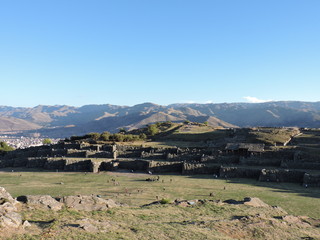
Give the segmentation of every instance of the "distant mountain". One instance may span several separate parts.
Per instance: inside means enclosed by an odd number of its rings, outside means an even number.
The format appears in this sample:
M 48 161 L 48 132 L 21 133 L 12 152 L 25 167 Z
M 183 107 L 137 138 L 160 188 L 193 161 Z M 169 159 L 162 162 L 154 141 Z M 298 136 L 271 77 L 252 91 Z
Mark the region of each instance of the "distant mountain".
M 279 102 L 255 103 L 233 103 L 211 104 L 174 104 L 169 106 L 175 108 L 188 107 L 197 110 L 202 113 L 210 116 L 214 116 L 227 122 L 241 127 L 264 126 L 280 127 L 285 126 L 312 127 L 320 127 L 320 102 L 298 102 L 283 101 Z
M 279 127 L 286 126 L 309 127 L 320 128 L 320 102 L 279 101 L 281 102 L 251 103 L 231 103 L 209 104 L 173 104 L 166 106 L 159 105 L 151 103 L 145 103 L 132 106 L 122 106 L 106 104 L 102 105 L 86 105 L 81 107 L 65 106 L 67 105 L 46 106 L 40 105 L 33 108 L 17 108 L 5 106 L 0 106 L 0 131 L 36 131 L 48 136 L 65 137 L 72 135 L 78 135 L 90 132 L 100 132 L 105 131 L 116 132 L 121 128 L 125 128 L 129 130 L 142 127 L 146 125 L 161 121 L 182 122 L 186 120 L 196 122 L 208 122 L 210 126 L 219 127 L 245 127 L 262 126 Z
M 15 131 L 22 131 L 29 130 L 40 129 L 41 127 L 41 126 L 34 123 L 29 122 L 24 120 L 12 117 L 0 117 L 0 132 Z

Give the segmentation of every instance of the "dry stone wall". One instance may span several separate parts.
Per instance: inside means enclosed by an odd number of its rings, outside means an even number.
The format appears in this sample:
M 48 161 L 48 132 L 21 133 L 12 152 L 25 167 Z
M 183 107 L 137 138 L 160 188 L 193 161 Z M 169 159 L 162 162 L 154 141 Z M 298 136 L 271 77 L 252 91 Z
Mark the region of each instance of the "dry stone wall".
M 320 187 L 320 174 L 313 174 L 305 173 L 303 177 L 303 185 L 306 187 Z
M 285 169 L 262 169 L 259 177 L 259 181 L 274 182 L 288 182 L 301 183 L 303 182 L 303 178 L 306 172 L 302 171 Z
M 220 165 L 213 164 L 195 163 L 183 163 L 182 174 L 188 175 L 191 174 L 213 174 L 219 177 Z
M 249 178 L 258 179 L 261 171 L 261 169 L 251 168 L 247 167 L 229 166 L 221 166 L 219 173 L 219 176 L 222 178 Z
M 69 142 L 67 143 L 61 143 L 49 146 L 32 147 L 28 149 L 21 149 L 11 152 L 0 158 L 0 168 L 16 167 L 39 168 L 55 171 L 86 171 L 90 172 L 109 171 L 113 171 L 119 169 L 124 169 L 136 171 L 150 171 L 155 173 L 174 172 L 185 174 L 211 174 L 218 177 L 225 178 L 250 178 L 262 181 L 279 182 L 292 182 L 306 184 L 309 186 L 319 186 L 320 178 L 315 175 L 310 175 L 308 169 L 313 170 L 320 169 L 320 157 L 316 155 L 311 155 L 305 152 L 292 150 L 271 150 L 255 153 L 242 155 L 235 151 L 227 151 L 213 147 L 205 148 L 158 148 L 138 146 L 132 146 L 109 144 L 102 145 L 100 144 L 78 143 Z
M 155 173 L 168 172 L 175 172 L 180 173 L 182 172 L 182 168 L 183 164 L 182 162 L 176 162 L 158 161 L 150 161 L 148 165 L 148 171 L 155 172 Z

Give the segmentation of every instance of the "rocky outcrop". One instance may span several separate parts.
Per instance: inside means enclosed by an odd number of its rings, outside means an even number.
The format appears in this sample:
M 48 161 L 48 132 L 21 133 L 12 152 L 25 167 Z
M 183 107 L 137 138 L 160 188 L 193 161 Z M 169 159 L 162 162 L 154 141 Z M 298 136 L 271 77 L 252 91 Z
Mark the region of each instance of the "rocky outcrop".
M 243 202 L 244 202 L 243 204 L 248 206 L 257 207 L 269 207 L 269 205 L 265 203 L 260 199 L 255 197 L 246 197 Z
M 120 206 L 120 205 L 116 203 L 111 199 L 104 199 L 98 196 L 91 195 L 87 195 L 67 196 L 60 198 L 54 198 L 48 195 L 26 195 L 17 197 L 17 200 L 22 203 L 26 204 L 30 207 L 38 207 L 44 209 L 49 209 L 55 211 L 61 210 L 64 206 L 70 208 L 81 211 L 101 211 Z
M 232 199 L 226 200 L 222 203 L 232 204 L 236 204 L 234 205 L 241 204 L 242 204 L 253 207 L 269 207 L 271 206 L 265 203 L 260 199 L 255 197 L 246 197 L 241 201 L 234 200 Z
M 6 228 L 17 228 L 21 226 L 22 224 L 22 219 L 21 215 L 17 212 L 17 206 L 18 202 L 14 199 L 12 197 L 3 187 L 0 187 L 0 226 Z
M 86 218 L 77 221 L 73 224 L 69 224 L 65 225 L 65 227 L 69 227 L 81 229 L 87 232 L 93 233 L 102 232 L 107 232 L 111 226 L 111 223 L 108 221 L 99 221 L 91 219 Z
M 77 196 L 66 196 L 62 198 L 61 198 L 60 202 L 62 202 L 68 208 L 70 208 L 82 211 L 97 211 L 106 210 L 110 208 L 118 207 L 120 205 L 115 203 L 112 199 L 104 199 L 97 196 L 92 195 L 90 196 L 85 196 L 79 195 Z
M 30 206 L 35 206 L 47 209 L 52 209 L 50 210 L 56 211 L 61 210 L 63 206 L 63 204 L 52 197 L 48 195 L 28 195 L 24 196 L 21 196 L 17 197 L 17 201 L 28 204 Z

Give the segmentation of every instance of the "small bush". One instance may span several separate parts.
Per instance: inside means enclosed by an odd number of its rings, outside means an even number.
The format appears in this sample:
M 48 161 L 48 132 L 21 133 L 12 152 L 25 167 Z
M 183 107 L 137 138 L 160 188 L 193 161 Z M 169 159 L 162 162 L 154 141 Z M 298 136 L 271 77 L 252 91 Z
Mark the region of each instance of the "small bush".
M 164 199 L 164 198 L 160 200 L 160 203 L 163 204 L 169 204 L 171 201 L 168 199 Z
M 52 140 L 48 138 L 46 138 L 41 142 L 45 145 L 49 145 L 52 144 Z

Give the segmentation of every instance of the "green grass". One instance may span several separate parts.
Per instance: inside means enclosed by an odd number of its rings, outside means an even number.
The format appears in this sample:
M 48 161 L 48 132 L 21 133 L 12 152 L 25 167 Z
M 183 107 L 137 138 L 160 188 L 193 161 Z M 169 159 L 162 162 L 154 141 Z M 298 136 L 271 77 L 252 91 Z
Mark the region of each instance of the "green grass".
M 112 198 L 119 202 L 128 204 L 131 206 L 139 206 L 160 199 L 210 199 L 209 193 L 214 192 L 214 199 L 235 199 L 240 200 L 245 197 L 258 197 L 270 205 L 277 205 L 296 215 L 306 215 L 311 217 L 320 218 L 320 189 L 316 188 L 310 188 L 306 189 L 297 184 L 283 183 L 265 183 L 247 179 L 232 179 L 228 180 L 214 179 L 207 175 L 182 176 L 180 175 L 160 175 L 160 181 L 156 182 L 148 182 L 144 180 L 150 176 L 143 174 L 135 174 L 111 172 L 105 172 L 98 174 L 89 173 L 41 172 L 0 172 L 0 186 L 4 187 L 15 197 L 22 195 L 28 195 L 47 194 L 53 196 L 58 196 L 82 194 L 99 194 L 106 198 Z M 113 178 L 121 184 L 115 186 L 111 180 Z

